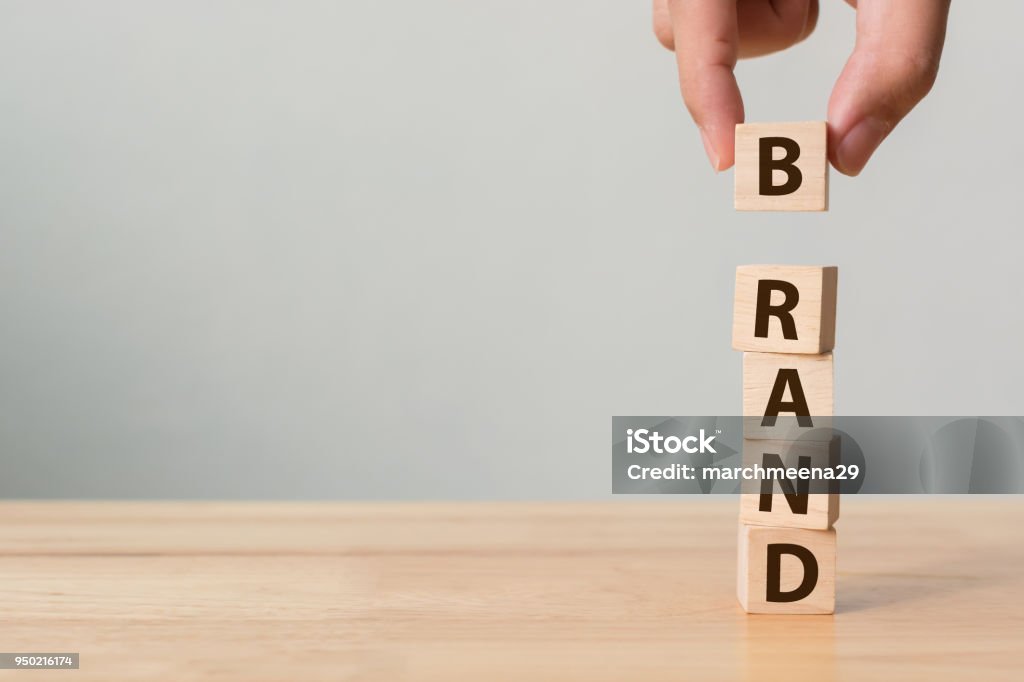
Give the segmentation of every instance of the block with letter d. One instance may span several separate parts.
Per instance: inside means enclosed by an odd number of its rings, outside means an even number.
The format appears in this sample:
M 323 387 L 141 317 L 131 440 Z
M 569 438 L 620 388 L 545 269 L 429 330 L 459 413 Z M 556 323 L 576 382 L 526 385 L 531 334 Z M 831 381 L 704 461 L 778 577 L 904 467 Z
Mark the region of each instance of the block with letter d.
M 749 613 L 802 614 L 831 614 L 835 611 L 836 530 L 812 530 L 739 524 L 738 553 L 737 592 L 741 607 Z

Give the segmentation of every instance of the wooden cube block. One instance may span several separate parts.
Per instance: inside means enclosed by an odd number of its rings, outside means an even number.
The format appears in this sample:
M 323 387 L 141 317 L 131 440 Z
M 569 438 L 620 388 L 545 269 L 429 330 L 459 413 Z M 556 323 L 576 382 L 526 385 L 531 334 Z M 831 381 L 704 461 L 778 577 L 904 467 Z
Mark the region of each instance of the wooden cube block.
M 840 499 L 838 481 L 822 479 L 801 478 L 780 478 L 743 481 L 740 520 L 744 524 L 826 530 L 831 528 L 839 516 L 839 503 Z M 840 438 L 834 437 L 829 441 L 803 441 L 745 440 L 743 446 L 743 467 L 752 467 L 756 464 L 769 471 L 796 469 L 834 469 L 840 462 Z
M 822 354 L 834 348 L 838 269 L 834 266 L 749 265 L 737 267 L 734 303 L 732 347 L 736 350 L 764 352 Z
M 833 358 L 831 353 L 811 355 L 745 352 L 743 358 L 743 411 L 744 437 L 754 439 L 797 440 L 802 438 L 830 440 L 833 435 L 830 430 L 833 411 Z
M 836 530 L 813 530 L 757 526 L 740 524 L 737 584 L 737 593 L 741 606 L 749 613 L 792 614 L 831 614 L 835 611 Z
M 738 124 L 735 131 L 735 209 L 745 211 L 826 211 L 828 207 L 828 172 L 826 123 L 822 121 L 815 122 Z

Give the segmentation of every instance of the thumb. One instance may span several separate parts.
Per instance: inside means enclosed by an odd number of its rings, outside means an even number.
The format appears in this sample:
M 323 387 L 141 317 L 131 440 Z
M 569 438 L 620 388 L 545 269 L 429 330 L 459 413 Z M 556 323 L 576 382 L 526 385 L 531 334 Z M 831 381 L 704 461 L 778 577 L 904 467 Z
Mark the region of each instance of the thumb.
M 857 7 L 857 37 L 856 46 L 834 88 L 829 105 L 829 148 L 832 165 L 845 175 L 859 174 L 875 150 L 893 129 L 930 90 L 936 77 L 945 35 L 950 0 L 859 0 Z

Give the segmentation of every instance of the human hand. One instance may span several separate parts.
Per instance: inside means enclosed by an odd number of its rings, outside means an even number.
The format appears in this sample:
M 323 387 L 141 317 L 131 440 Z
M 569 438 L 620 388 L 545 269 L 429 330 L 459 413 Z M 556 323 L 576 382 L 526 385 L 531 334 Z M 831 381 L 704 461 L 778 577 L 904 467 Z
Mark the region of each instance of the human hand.
M 894 126 L 929 92 L 936 76 L 944 40 L 950 0 L 845 0 L 856 9 L 857 35 L 855 47 L 834 87 L 828 106 L 829 157 L 834 168 L 847 175 L 857 175 Z M 818 0 L 653 0 L 654 31 L 660 42 L 676 54 L 681 91 L 687 107 L 700 130 L 707 154 L 716 173 L 734 165 L 734 126 L 744 120 L 743 101 L 733 72 L 737 59 L 760 56 L 788 48 L 804 39 L 814 30 L 818 15 Z

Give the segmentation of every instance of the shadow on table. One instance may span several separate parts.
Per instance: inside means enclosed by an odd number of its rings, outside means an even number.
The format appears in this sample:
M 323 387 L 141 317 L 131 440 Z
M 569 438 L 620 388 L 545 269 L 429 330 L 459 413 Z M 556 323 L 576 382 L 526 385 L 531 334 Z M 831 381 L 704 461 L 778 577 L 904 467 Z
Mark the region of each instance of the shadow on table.
M 998 575 L 977 575 L 978 565 L 975 561 L 961 572 L 946 564 L 941 574 L 924 566 L 888 573 L 872 572 L 839 574 L 836 610 L 837 615 L 892 606 L 894 604 L 934 599 L 982 586 L 991 586 L 1006 579 Z

